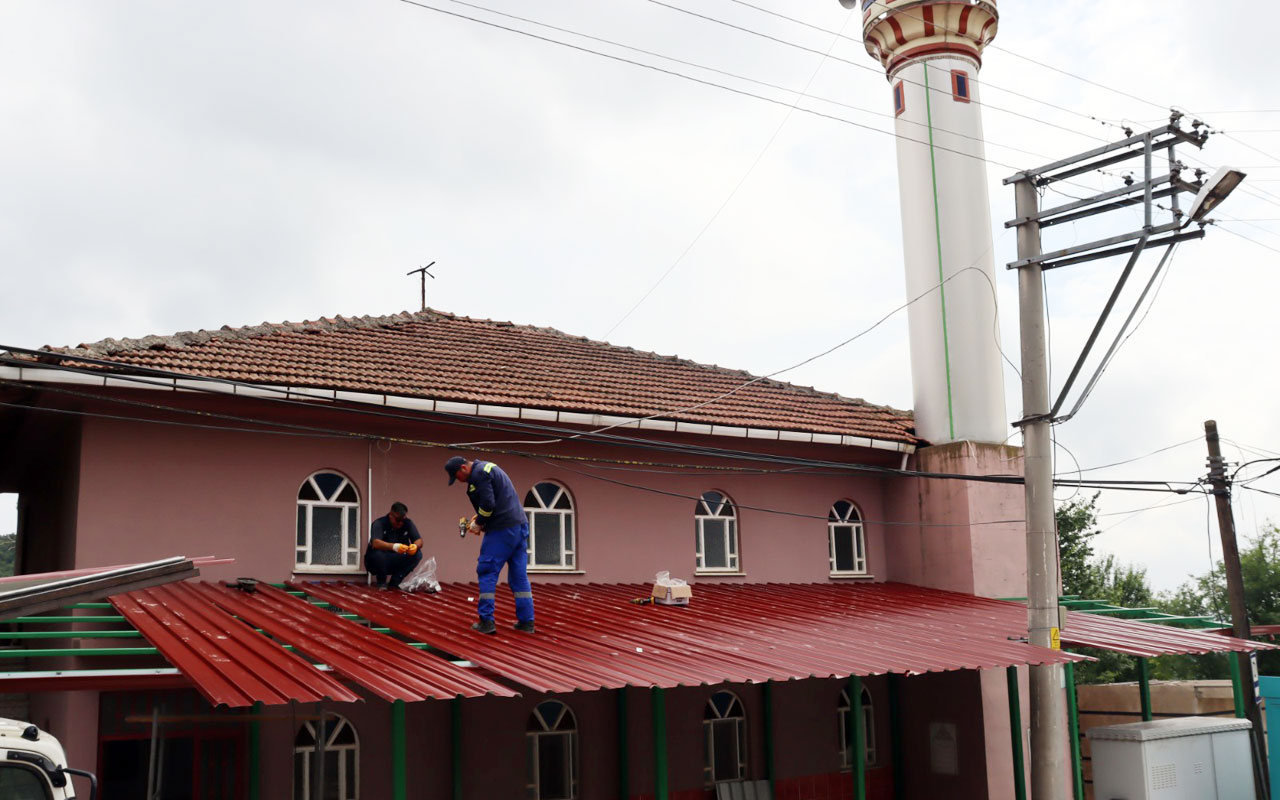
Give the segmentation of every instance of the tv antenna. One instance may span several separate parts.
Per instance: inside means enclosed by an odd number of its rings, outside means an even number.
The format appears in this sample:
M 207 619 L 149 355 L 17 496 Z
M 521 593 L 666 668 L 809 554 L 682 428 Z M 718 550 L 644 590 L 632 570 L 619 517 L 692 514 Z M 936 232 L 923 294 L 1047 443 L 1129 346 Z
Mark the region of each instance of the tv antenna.
M 425 283 L 426 277 L 436 278 L 427 270 L 437 262 L 433 261 L 427 265 L 410 271 L 405 275 L 420 274 L 421 292 L 421 311 L 426 311 L 425 296 Z

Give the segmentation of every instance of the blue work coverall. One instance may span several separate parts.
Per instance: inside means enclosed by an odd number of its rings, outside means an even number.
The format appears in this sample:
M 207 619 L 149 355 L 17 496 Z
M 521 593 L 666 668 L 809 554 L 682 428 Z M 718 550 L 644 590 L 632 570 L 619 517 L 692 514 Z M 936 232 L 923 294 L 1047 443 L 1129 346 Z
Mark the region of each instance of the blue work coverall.
M 526 571 L 529 528 L 523 506 L 510 479 L 502 469 L 492 462 L 475 460 L 468 478 L 467 495 L 476 512 L 476 523 L 484 532 L 477 564 L 479 591 L 477 609 L 480 619 L 493 620 L 497 581 L 504 564 L 508 567 L 508 583 L 514 595 L 517 619 L 521 622 L 531 622 L 535 619 L 531 587 Z

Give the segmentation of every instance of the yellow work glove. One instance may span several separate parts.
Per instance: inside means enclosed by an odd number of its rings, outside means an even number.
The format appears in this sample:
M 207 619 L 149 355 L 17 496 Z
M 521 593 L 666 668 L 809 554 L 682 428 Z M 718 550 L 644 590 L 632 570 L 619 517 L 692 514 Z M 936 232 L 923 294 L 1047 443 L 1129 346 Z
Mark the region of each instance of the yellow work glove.
M 409 548 L 409 546 L 402 544 L 396 543 L 392 545 L 392 551 L 398 554 L 403 554 L 407 552 Z
M 411 544 L 407 546 L 406 554 L 411 556 L 415 555 L 418 550 L 418 546 L 415 544 Z

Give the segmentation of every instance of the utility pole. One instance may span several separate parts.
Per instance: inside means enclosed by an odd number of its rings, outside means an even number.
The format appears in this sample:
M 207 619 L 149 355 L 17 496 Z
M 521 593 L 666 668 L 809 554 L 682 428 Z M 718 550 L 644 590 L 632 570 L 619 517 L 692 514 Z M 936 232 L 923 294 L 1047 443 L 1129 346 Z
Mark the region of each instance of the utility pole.
M 1023 416 L 1015 425 L 1023 430 L 1026 516 L 1028 635 L 1031 645 L 1060 649 L 1059 554 L 1054 511 L 1051 426 L 1073 418 L 1101 377 L 1177 243 L 1203 237 L 1207 216 L 1244 177 L 1243 173 L 1225 168 L 1208 180 L 1188 181 L 1174 151 L 1177 145 L 1203 146 L 1209 134 L 1197 120 L 1189 131 L 1181 128 L 1182 113 L 1173 112 L 1168 124 L 1136 135 L 1126 129 L 1126 138 L 1004 179 L 1015 188 L 1016 218 L 1004 224 L 1017 229 L 1017 260 L 1007 266 L 1018 271 L 1023 395 Z M 1046 334 L 1044 272 L 1120 255 L 1128 257 L 1094 327 L 1055 399 L 1051 401 Z M 1069 783 L 1066 761 L 1068 746 L 1062 667 L 1048 665 L 1030 668 L 1032 787 L 1034 800 L 1066 800 Z M 1068 411 L 1065 405 L 1143 252 L 1161 246 L 1165 252 L 1104 355 L 1096 359 L 1092 374 Z M 1044 229 L 1139 205 L 1144 215 L 1141 228 L 1044 253 L 1040 237 Z M 1089 196 L 1041 209 L 1038 191 L 1059 182 L 1112 168 L 1140 158 L 1142 180 L 1127 180 L 1124 186 Z M 1180 194 L 1197 196 L 1187 213 L 1180 206 Z M 1167 159 L 1167 171 L 1160 175 L 1155 168 L 1158 153 Z M 1168 212 L 1168 220 L 1157 220 L 1157 209 Z
M 1232 508 L 1230 500 L 1231 483 L 1226 474 L 1225 462 L 1221 455 L 1219 436 L 1216 421 L 1208 420 L 1204 424 L 1208 453 L 1209 481 L 1215 498 L 1223 555 L 1223 560 L 1234 638 L 1251 639 L 1251 631 L 1245 599 L 1243 581 Z M 1262 715 L 1253 693 L 1254 677 L 1251 660 L 1248 653 L 1235 652 L 1242 687 L 1251 695 L 1245 704 L 1246 716 L 1251 721 L 1255 758 L 1255 782 L 1261 787 L 1269 787 L 1265 760 L 1257 756 L 1267 751 L 1262 746 Z M 1259 797 L 1268 797 L 1267 793 L 1259 789 Z
M 425 311 L 427 307 L 425 301 L 425 281 L 428 276 L 435 280 L 435 276 L 430 274 L 427 270 L 437 262 L 433 261 L 424 267 L 409 271 L 406 275 L 420 274 L 420 279 L 421 285 L 420 290 L 421 294 L 420 311 Z
M 1042 254 L 1037 189 L 1031 181 L 1021 181 L 1015 185 L 1016 214 L 1022 222 L 1017 230 L 1017 253 L 1019 260 L 1033 262 L 1019 270 L 1019 301 L 1024 425 L 1024 451 L 1029 641 L 1036 646 L 1059 649 L 1059 563 L 1053 493 L 1052 444 L 1050 434 L 1050 397 L 1042 267 L 1034 261 Z M 1066 766 L 1066 714 L 1061 665 L 1049 664 L 1030 667 L 1032 796 L 1036 800 L 1063 800 L 1067 797 Z

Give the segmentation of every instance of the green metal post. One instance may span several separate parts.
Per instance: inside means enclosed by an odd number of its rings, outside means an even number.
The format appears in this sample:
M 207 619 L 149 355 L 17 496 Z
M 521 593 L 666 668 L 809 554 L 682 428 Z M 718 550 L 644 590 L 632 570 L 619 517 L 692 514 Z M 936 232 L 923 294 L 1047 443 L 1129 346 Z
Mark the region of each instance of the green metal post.
M 1014 776 L 1015 800 L 1026 800 L 1026 788 L 1021 716 L 1018 672 L 1016 666 L 1009 666 L 1007 670 L 1007 680 Z
M 262 712 L 263 704 L 260 700 L 253 704 L 251 713 L 254 718 L 249 727 L 248 794 L 249 800 L 261 800 L 261 721 L 257 718 Z
M 849 685 L 852 743 L 852 774 L 854 785 L 854 800 L 866 800 L 866 769 L 865 748 L 866 735 L 864 725 L 862 698 L 862 681 L 858 675 L 850 675 Z
M 618 746 L 619 774 L 619 794 L 620 800 L 628 800 L 630 795 L 629 752 L 627 700 L 626 687 L 617 690 Z
M 462 753 L 462 717 L 461 698 L 456 697 L 451 701 L 452 783 L 452 794 L 453 800 L 462 800 L 463 796 Z
M 1233 696 L 1235 715 L 1238 718 L 1246 718 L 1246 713 L 1242 677 L 1239 662 L 1234 653 L 1227 653 L 1230 668 L 1233 692 Z
M 668 773 L 665 698 L 663 689 L 654 687 L 651 691 L 653 726 L 655 770 L 655 800 L 669 800 Z
M 763 718 L 764 730 L 764 741 L 766 776 L 770 785 L 770 796 L 776 796 L 776 777 L 773 722 L 773 680 L 765 681 L 763 688 L 764 714 Z
M 1067 696 L 1069 732 L 1071 753 L 1074 793 L 1075 800 L 1084 800 L 1085 795 L 1084 790 L 1079 725 L 1078 702 L 1073 663 L 1066 663 L 1064 667 Z
M 903 734 L 901 718 L 900 691 L 899 684 L 902 678 L 896 675 L 889 675 L 888 680 L 888 695 L 889 701 L 891 757 L 895 800 L 903 800 L 906 796 L 906 789 L 905 750 L 903 744 Z
M 1139 670 L 1139 684 L 1142 719 L 1149 722 L 1153 719 L 1152 706 L 1150 691 L 1150 672 L 1148 659 L 1144 657 L 1138 658 Z
M 392 791 L 393 800 L 407 800 L 406 758 L 406 709 L 404 700 L 395 700 L 391 708 L 391 725 Z

